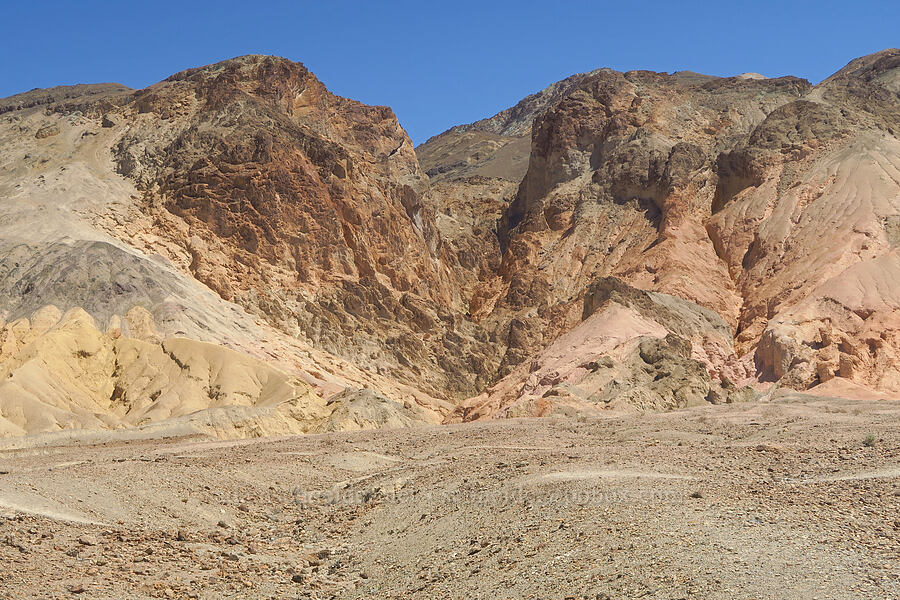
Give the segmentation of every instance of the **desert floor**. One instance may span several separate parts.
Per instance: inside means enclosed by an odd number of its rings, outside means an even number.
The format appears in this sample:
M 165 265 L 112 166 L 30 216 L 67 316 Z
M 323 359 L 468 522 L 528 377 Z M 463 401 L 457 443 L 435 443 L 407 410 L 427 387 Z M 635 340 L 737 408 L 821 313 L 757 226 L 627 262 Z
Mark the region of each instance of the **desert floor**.
M 0 598 L 492 598 L 791 598 L 900 598 L 900 403 L 781 395 L 771 401 L 594 419 L 556 418 L 492 421 L 473 424 L 221 442 L 192 438 L 146 440 L 117 437 L 53 445 L 8 440 L 0 455 Z

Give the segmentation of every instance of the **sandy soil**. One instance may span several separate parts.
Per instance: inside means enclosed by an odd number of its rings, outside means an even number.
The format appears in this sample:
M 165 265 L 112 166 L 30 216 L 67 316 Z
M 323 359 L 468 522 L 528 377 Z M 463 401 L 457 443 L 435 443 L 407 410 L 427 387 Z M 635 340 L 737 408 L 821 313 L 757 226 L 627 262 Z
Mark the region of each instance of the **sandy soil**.
M 353 432 L 226 442 L 192 438 L 75 443 L 0 451 L 0 598 L 592 598 L 900 598 L 900 402 L 781 395 L 771 401 L 596 419 L 522 419 L 400 430 Z

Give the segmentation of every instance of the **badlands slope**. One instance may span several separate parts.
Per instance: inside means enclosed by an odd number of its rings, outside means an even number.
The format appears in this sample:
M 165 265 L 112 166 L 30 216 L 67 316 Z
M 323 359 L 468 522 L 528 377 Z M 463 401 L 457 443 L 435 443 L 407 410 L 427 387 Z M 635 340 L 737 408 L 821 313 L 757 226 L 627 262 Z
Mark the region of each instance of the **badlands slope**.
M 301 63 L 252 55 L 182 72 L 141 91 L 107 83 L 37 90 L 0 100 L 0 202 L 0 436 L 68 435 L 75 430 L 136 428 L 135 435 L 195 432 L 234 437 L 446 422 L 496 417 L 661 409 L 749 400 L 778 386 L 823 393 L 894 397 L 900 394 L 900 99 L 900 51 L 890 50 L 856 60 L 816 87 L 798 78 L 718 77 L 602 69 L 568 78 L 488 119 L 454 128 L 415 149 L 390 110 L 334 96 Z

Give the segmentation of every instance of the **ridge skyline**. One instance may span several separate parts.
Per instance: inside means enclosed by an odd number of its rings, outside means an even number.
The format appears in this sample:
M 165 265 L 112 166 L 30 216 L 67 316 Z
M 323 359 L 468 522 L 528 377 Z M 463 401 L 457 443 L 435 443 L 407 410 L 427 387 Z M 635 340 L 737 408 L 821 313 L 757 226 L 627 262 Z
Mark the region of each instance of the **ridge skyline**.
M 641 69 L 670 73 L 684 69 L 723 77 L 753 71 L 769 77 L 795 75 L 817 84 L 849 59 L 897 45 L 894 23 L 900 22 L 900 8 L 877 2 L 858 2 L 850 13 L 837 3 L 793 4 L 761 2 L 750 15 L 736 8 L 693 3 L 675 6 L 659 2 L 633 7 L 578 1 L 551 13 L 539 6 L 523 6 L 506 1 L 490 3 L 461 2 L 451 7 L 423 7 L 404 1 L 381 7 L 340 4 L 325 6 L 275 1 L 252 6 L 223 1 L 215 11 L 163 1 L 152 12 L 136 7 L 102 11 L 99 4 L 76 5 L 51 0 L 45 4 L 8 6 L 8 22 L 39 23 L 45 42 L 37 46 L 27 28 L 7 30 L 0 43 L 5 56 L 16 57 L 0 65 L 0 97 L 61 84 L 115 81 L 136 89 L 148 86 L 177 71 L 251 53 L 282 56 L 302 61 L 332 92 L 370 104 L 392 106 L 416 145 L 451 127 L 496 113 L 557 80 L 604 66 L 621 71 Z M 833 29 L 840 22 L 840 33 L 824 46 L 816 42 L 822 33 Z
M 513 103 L 471 120 L 452 124 L 447 128 L 420 139 L 415 138 L 403 123 L 403 115 L 398 113 L 392 104 L 372 104 L 353 95 L 345 95 L 338 92 L 312 68 L 304 61 L 278 55 L 258 53 L 247 53 L 224 58 L 213 62 L 172 72 L 167 76 L 157 81 L 152 81 L 142 86 L 136 87 L 117 81 L 86 81 L 31 88 L 0 97 L 3 100 L 31 92 L 82 85 L 114 85 L 123 86 L 133 91 L 145 89 L 188 71 L 206 68 L 238 59 L 252 57 L 266 57 L 286 60 L 301 65 L 309 70 L 329 90 L 339 96 L 375 106 L 384 106 L 393 110 L 402 128 L 406 131 L 416 148 L 420 147 L 447 132 L 470 126 L 489 119 L 515 107 L 529 98 L 537 96 L 558 84 L 580 77 L 590 76 L 603 71 L 610 71 L 623 73 L 636 72 L 648 72 L 671 75 L 685 74 L 718 79 L 738 78 L 744 76 L 761 76 L 766 79 L 777 79 L 785 77 L 795 77 L 805 81 L 814 87 L 829 79 L 847 67 L 855 61 L 897 50 L 895 47 L 887 47 L 876 51 L 853 57 L 841 66 L 817 81 L 793 73 L 771 76 L 752 70 L 728 75 L 699 72 L 688 68 L 674 71 L 655 71 L 651 69 L 635 68 L 622 70 L 607 66 L 601 66 L 584 71 L 575 72 L 547 84 L 540 88 L 526 94 Z

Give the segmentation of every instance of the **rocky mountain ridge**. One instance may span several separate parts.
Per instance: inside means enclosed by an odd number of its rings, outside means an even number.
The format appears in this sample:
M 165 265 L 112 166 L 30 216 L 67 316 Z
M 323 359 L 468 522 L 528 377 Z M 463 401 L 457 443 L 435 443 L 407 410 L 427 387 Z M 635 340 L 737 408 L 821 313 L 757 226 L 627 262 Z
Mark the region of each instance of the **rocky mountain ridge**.
M 509 342 L 502 372 L 533 359 L 535 347 L 543 347 L 578 324 L 585 292 L 598 277 L 616 276 L 637 288 L 674 295 L 718 312 L 734 330 L 735 347 L 709 370 L 743 383 L 775 381 L 799 389 L 815 388 L 836 377 L 890 394 L 897 394 L 896 246 L 891 233 L 898 210 L 896 87 L 900 51 L 889 50 L 854 62 L 816 87 L 796 78 L 704 78 L 641 72 L 600 71 L 538 116 L 534 122 L 529 167 L 497 230 L 503 257 L 498 280 L 483 288 L 491 313 L 516 314 L 515 342 Z M 525 373 L 515 385 L 527 386 Z
M 246 56 L 183 72 L 141 91 L 110 84 L 36 90 L 0 101 L 0 195 L 8 209 L 0 227 L 0 301 L 7 332 L 41 330 L 10 345 L 0 366 L 15 374 L 43 363 L 37 382 L 55 381 L 55 409 L 78 416 L 87 405 L 70 390 L 75 366 L 118 354 L 117 324 L 138 313 L 164 340 L 185 338 L 279 373 L 306 403 L 301 415 L 287 397 L 274 400 L 256 384 L 239 386 L 241 401 L 221 399 L 221 406 L 286 407 L 255 431 L 301 431 L 577 411 L 652 409 L 748 399 L 774 382 L 802 390 L 840 383 L 888 395 L 900 394 L 900 262 L 897 249 L 900 218 L 900 51 L 889 50 L 854 61 L 816 87 L 798 78 L 716 77 L 602 69 L 568 78 L 488 119 L 454 128 L 415 149 L 391 110 L 334 96 L 301 64 L 274 57 Z M 118 426 L 106 417 L 44 419 L 32 398 L 29 410 L 0 398 L 5 435 L 89 426 Z M 190 398 L 216 399 L 214 379 L 187 371 L 190 386 L 170 377 L 171 403 L 185 406 L 150 421 L 207 409 Z M 96 385 L 103 408 L 129 427 L 121 393 L 141 403 L 149 388 L 108 375 Z M 86 335 L 110 340 L 48 361 L 42 336 L 71 329 L 72 316 Z M 215 435 L 237 434 L 230 415 Z M 49 313 L 60 315 L 51 326 L 38 326 Z

